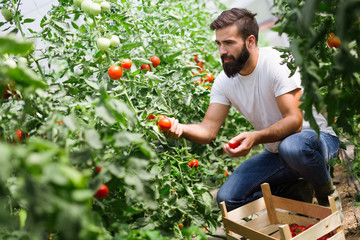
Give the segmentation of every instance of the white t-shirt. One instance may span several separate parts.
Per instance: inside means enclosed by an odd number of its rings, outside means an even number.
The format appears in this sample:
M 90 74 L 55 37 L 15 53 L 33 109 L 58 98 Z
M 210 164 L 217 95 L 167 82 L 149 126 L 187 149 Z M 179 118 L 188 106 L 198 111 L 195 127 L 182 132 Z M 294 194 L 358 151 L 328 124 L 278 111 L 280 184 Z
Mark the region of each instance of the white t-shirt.
M 259 56 L 257 64 L 254 70 L 250 75 L 244 76 L 238 74 L 234 77 L 228 78 L 223 70 L 215 80 L 211 90 L 210 103 L 218 103 L 226 105 L 233 105 L 252 125 L 257 131 L 268 127 L 283 118 L 276 101 L 276 97 L 282 95 L 298 88 L 302 88 L 300 74 L 297 72 L 289 79 L 290 71 L 285 64 L 279 64 L 284 60 L 280 57 L 281 53 L 271 47 L 259 48 Z M 327 120 L 313 108 L 313 113 L 321 131 L 332 135 L 336 135 L 332 128 L 327 125 Z M 278 148 L 279 142 L 265 144 L 266 149 L 272 152 L 277 152 Z M 303 129 L 311 129 L 309 122 L 303 120 Z

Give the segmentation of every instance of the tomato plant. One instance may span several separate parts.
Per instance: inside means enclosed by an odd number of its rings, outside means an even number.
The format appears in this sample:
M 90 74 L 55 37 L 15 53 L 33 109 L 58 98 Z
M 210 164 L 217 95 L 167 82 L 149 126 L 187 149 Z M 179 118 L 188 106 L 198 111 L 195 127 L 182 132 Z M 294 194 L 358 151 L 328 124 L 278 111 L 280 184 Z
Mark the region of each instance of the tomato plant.
M 109 67 L 108 72 L 109 77 L 113 80 L 118 80 L 122 77 L 123 73 L 123 71 L 121 67 L 116 65 L 114 66 Z

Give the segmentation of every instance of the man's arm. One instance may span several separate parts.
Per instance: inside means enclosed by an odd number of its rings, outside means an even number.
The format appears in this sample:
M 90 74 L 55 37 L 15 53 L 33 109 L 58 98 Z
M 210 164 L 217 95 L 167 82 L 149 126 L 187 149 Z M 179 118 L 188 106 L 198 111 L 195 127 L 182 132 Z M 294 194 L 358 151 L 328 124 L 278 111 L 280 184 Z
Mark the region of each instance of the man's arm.
M 172 126 L 168 131 L 164 132 L 165 135 L 170 138 L 175 139 L 179 138 L 181 136 L 193 142 L 201 144 L 205 144 L 209 143 L 215 139 L 218 132 L 220 128 L 228 114 L 230 106 L 225 105 L 217 103 L 211 103 L 201 123 L 195 124 L 180 124 L 177 119 L 171 118 Z
M 301 89 L 296 89 L 288 93 L 282 95 L 276 98 L 277 104 L 283 117 L 282 119 L 268 127 L 259 131 L 247 132 L 242 133 L 230 140 L 232 142 L 241 142 L 241 145 L 235 149 L 230 149 L 227 143 L 224 148 L 226 153 L 233 157 L 245 156 L 250 150 L 254 145 L 279 141 L 290 135 L 301 131 L 303 118 L 302 112 L 298 105 L 300 105 Z

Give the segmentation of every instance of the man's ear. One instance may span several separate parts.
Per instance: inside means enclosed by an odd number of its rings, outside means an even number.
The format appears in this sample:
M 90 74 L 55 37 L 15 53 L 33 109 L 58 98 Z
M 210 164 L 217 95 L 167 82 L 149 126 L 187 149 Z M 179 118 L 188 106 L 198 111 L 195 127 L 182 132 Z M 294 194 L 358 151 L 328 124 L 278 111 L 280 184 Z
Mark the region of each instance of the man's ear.
M 256 39 L 254 35 L 250 35 L 247 39 L 247 43 L 248 47 L 252 47 L 256 46 Z

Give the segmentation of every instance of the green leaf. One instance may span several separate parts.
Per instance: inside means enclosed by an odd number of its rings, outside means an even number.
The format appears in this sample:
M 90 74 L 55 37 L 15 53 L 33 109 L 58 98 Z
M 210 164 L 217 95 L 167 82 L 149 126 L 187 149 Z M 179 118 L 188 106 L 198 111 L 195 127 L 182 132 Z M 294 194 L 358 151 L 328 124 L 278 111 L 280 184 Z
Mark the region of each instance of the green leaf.
M 26 55 L 31 51 L 35 48 L 34 47 L 33 43 L 27 40 L 23 40 L 14 34 L 8 34 L 6 35 L 0 36 L 0 53 L 17 54 L 22 55 Z
M 96 149 L 100 149 L 104 146 L 103 145 L 101 141 L 99 133 L 96 130 L 92 129 L 90 130 L 85 131 L 85 139 L 90 146 Z
M 24 20 L 23 23 L 30 23 L 35 21 L 35 19 L 32 19 L 28 18 Z
M 112 125 L 116 123 L 116 120 L 110 111 L 104 105 L 100 105 L 96 107 L 95 110 L 96 115 L 102 119 L 109 124 Z

